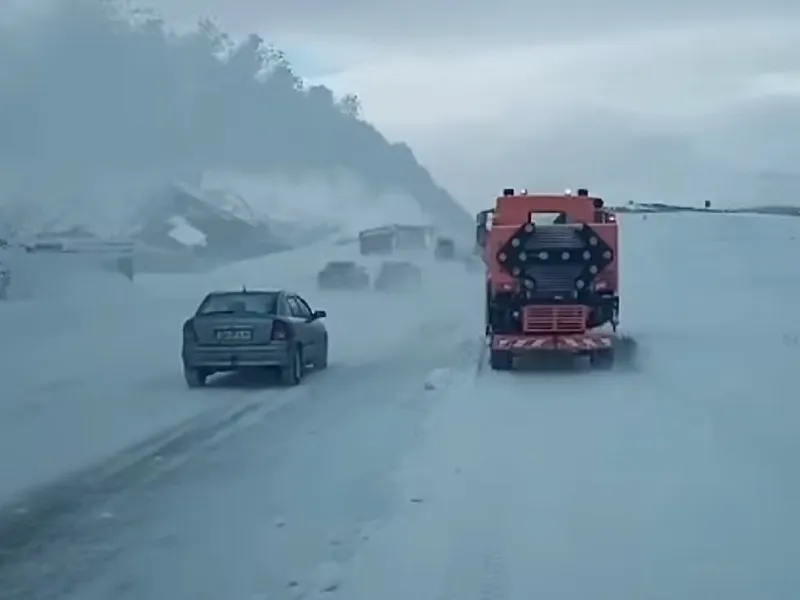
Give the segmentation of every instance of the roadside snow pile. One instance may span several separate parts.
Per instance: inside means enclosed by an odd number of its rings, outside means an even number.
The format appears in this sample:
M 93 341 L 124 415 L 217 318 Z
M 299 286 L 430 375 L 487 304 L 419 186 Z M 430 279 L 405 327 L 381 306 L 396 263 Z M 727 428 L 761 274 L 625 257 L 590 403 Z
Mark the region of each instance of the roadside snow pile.
M 289 222 L 308 228 L 335 231 L 341 234 L 353 234 L 363 229 L 398 222 L 410 224 L 429 224 L 433 220 L 416 199 L 405 193 L 377 192 L 356 176 L 344 171 L 323 171 L 293 176 L 279 174 L 251 175 L 228 172 L 213 172 L 205 175 L 201 187 L 210 190 L 229 190 L 231 195 L 248 199 L 248 207 L 256 214 L 267 215 L 274 220 Z
M 210 195 L 200 190 L 182 185 L 170 185 L 152 191 L 148 198 L 142 202 L 140 211 L 128 226 L 131 235 L 148 250 L 188 252 L 199 257 L 227 260 L 233 260 L 262 255 L 286 248 L 288 244 L 280 241 L 268 219 L 257 217 L 240 209 L 246 205 L 243 201 L 236 205 L 239 210 L 229 210 L 233 205 L 227 204 L 225 209 L 219 205 L 221 195 Z
M 179 243 L 186 246 L 205 246 L 207 242 L 207 236 L 202 232 L 190 225 L 187 221 L 185 217 L 179 216 L 174 216 L 167 219 L 167 222 L 173 226 L 168 235 Z
M 303 175 L 293 178 L 277 174 L 254 176 L 226 173 L 206 176 L 199 185 L 151 183 L 147 185 L 141 182 L 125 190 L 111 190 L 113 178 L 76 200 L 64 198 L 64 210 L 53 214 L 53 199 L 20 205 L 6 199 L 0 205 L 0 224 L 6 238 L 14 240 L 47 234 L 64 237 L 79 231 L 83 237 L 126 237 L 136 242 L 139 253 L 183 255 L 222 261 L 250 258 L 339 236 L 353 236 L 363 229 L 394 223 L 429 224 L 432 220 L 414 198 L 402 193 L 377 193 L 355 177 L 339 173 Z M 128 185 L 127 179 L 118 182 L 121 189 Z

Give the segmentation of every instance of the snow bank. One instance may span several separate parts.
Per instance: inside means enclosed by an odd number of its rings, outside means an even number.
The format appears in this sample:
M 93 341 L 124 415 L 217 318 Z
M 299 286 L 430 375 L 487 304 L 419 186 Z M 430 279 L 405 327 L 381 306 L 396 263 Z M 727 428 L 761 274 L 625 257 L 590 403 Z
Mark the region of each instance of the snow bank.
M 185 218 L 180 216 L 174 216 L 167 220 L 173 227 L 168 234 L 174 239 L 185 246 L 202 246 L 206 245 L 206 236 L 205 234 L 189 224 Z
M 359 177 L 344 171 L 329 170 L 293 176 L 274 174 L 256 176 L 231 172 L 209 172 L 203 177 L 202 187 L 211 190 L 217 189 L 231 191 L 245 199 L 253 212 L 276 220 L 305 224 L 310 228 L 323 227 L 334 227 L 346 234 L 356 233 L 360 230 L 395 222 L 411 224 L 429 224 L 432 220 L 424 211 L 417 200 L 404 193 L 378 193 L 365 184 Z

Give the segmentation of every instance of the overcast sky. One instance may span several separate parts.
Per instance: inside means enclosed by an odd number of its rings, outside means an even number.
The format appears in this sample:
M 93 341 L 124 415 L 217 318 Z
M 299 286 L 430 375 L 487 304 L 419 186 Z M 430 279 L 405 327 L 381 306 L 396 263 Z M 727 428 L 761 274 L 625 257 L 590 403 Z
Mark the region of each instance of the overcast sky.
M 190 23 L 211 15 L 227 30 L 240 35 L 255 30 L 284 49 L 301 74 L 341 92 L 356 92 L 362 100 L 366 117 L 391 138 L 407 140 L 436 177 L 463 200 L 475 205 L 506 185 L 574 187 L 599 184 L 624 190 L 626 172 L 638 172 L 637 194 L 663 171 L 670 180 L 718 168 L 709 179 L 727 177 L 725 169 L 792 170 L 800 147 L 800 111 L 791 108 L 800 96 L 800 3 L 796 0 L 551 0 L 335 0 L 133 0 L 154 6 L 175 23 Z M 780 115 L 769 108 L 776 103 L 783 109 Z

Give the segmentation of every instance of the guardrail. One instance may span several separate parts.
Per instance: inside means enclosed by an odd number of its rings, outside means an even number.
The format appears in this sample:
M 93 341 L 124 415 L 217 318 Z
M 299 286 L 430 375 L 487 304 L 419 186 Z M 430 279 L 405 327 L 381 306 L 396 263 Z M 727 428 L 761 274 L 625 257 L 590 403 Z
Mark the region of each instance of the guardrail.
M 79 253 L 84 254 L 99 254 L 121 256 L 129 256 L 134 254 L 136 245 L 132 240 L 35 240 L 28 242 L 24 242 L 19 245 L 27 252 Z

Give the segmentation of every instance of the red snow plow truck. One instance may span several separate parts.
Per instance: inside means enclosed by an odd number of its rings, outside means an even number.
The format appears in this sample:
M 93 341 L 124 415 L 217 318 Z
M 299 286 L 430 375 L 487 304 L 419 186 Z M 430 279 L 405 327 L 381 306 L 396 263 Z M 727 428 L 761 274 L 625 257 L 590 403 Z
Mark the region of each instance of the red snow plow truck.
M 477 214 L 476 247 L 486 265 L 486 336 L 493 370 L 512 370 L 519 355 L 548 355 L 587 356 L 594 367 L 610 369 L 618 358 L 630 359 L 633 341 L 619 334 L 618 225 L 616 215 L 605 207 L 601 198 L 591 196 L 586 189 L 556 195 L 534 194 L 505 188 L 494 208 Z

